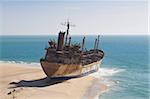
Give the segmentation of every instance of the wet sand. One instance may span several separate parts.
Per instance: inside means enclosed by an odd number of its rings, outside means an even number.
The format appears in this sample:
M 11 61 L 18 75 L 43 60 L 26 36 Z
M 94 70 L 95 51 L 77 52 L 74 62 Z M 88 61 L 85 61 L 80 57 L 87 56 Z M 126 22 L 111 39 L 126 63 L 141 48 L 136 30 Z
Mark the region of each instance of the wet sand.
M 102 84 L 95 78 L 91 76 L 86 76 L 78 78 L 72 79 L 58 80 L 54 79 L 52 80 L 46 77 L 46 76 L 42 70 L 41 67 L 24 65 L 22 64 L 14 64 L 4 63 L 0 63 L 0 99 L 90 99 L 94 98 L 97 94 L 106 90 L 107 88 L 107 86 L 103 84 Z

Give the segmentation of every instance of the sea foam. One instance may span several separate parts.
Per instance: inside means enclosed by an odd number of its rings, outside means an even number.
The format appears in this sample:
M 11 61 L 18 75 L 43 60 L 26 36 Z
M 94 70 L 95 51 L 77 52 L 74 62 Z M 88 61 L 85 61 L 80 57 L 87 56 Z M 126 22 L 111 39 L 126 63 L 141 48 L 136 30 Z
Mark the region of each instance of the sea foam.
M 90 74 L 92 76 L 98 79 L 101 83 L 106 84 L 104 85 L 111 87 L 109 86 L 113 86 L 119 83 L 119 81 L 115 81 L 110 78 L 111 77 L 117 74 L 125 71 L 125 69 L 113 68 L 100 68 L 97 72 Z
M 92 74 L 91 75 L 97 78 L 104 77 L 112 76 L 118 73 L 125 71 L 125 69 L 113 68 L 101 68 L 98 70 L 99 71 Z

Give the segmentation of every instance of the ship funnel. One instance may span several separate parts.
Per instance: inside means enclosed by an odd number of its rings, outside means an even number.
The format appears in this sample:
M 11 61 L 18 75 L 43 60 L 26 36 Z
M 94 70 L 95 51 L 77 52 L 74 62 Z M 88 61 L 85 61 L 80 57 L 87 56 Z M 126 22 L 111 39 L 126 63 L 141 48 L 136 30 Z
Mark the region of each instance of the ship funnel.
M 84 49 L 85 37 L 83 37 L 82 44 L 82 53 Z
M 62 51 L 63 50 L 64 42 L 64 38 L 65 32 L 61 32 L 61 30 L 59 33 L 57 45 L 57 51 Z

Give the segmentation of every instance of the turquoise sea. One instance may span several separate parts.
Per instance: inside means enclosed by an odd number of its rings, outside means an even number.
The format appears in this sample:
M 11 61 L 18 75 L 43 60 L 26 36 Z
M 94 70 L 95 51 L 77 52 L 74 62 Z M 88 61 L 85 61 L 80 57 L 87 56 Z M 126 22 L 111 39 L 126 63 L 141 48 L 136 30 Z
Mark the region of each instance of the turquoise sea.
M 149 81 L 149 64 L 150 66 L 149 59 L 149 43 L 150 37 L 148 36 L 138 36 L 134 35 L 130 36 L 121 36 L 117 35 L 119 36 L 102 36 L 100 37 L 100 41 L 99 48 L 100 48 L 105 52 L 105 56 L 99 72 L 95 75 L 105 81 L 110 86 L 108 90 L 106 92 L 99 96 L 99 99 L 149 99 L 149 92 L 150 94 L 149 86 L 150 82 Z M 21 64 L 38 64 L 39 66 L 39 61 L 41 57 L 45 57 L 44 56 L 45 51 L 44 48 L 48 46 L 47 40 L 51 39 L 55 39 L 57 42 L 57 36 L 54 36 L 50 35 L 52 36 L 0 36 L 0 62 L 20 63 Z M 86 36 L 85 43 L 86 49 L 89 49 L 94 47 L 94 40 L 97 36 Z M 81 43 L 83 36 L 73 36 L 72 38 L 72 42 L 75 43 Z

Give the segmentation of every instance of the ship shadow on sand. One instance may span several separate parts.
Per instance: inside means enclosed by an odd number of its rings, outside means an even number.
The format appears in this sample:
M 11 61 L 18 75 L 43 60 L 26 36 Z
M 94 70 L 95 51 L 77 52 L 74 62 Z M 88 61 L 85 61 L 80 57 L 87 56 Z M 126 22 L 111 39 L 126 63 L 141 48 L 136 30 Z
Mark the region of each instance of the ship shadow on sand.
M 34 80 L 22 80 L 18 82 L 11 82 L 8 84 L 12 86 L 9 87 L 9 89 L 13 88 L 24 87 L 44 87 L 53 85 L 64 82 L 70 79 L 73 79 L 71 78 L 55 78 L 51 79 L 47 77 L 43 78 Z

